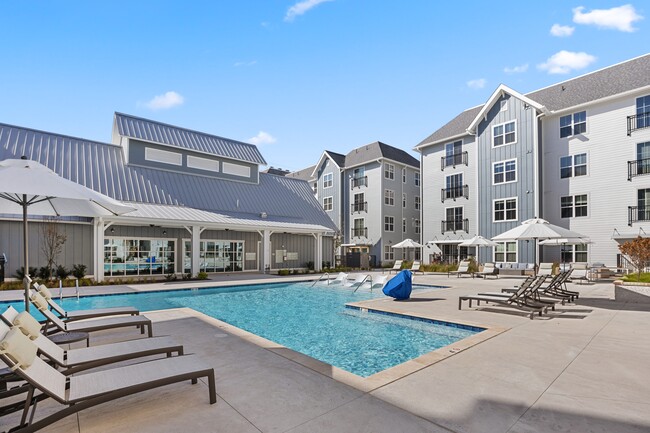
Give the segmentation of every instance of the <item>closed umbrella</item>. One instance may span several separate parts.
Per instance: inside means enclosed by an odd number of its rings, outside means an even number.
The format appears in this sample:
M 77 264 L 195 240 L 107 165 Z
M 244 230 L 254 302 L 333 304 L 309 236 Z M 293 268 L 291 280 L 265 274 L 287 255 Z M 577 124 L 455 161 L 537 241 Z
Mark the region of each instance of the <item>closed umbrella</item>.
M 109 197 L 61 177 L 45 166 L 33 160 L 21 159 L 7 159 L 0 162 L 0 198 L 7 200 L 1 206 L 1 214 L 23 214 L 23 230 L 25 285 L 25 309 L 29 312 L 28 253 L 28 209 L 32 215 L 49 216 L 84 216 L 89 217 L 117 215 L 129 212 L 135 209 Z
M 493 241 L 533 240 L 535 241 L 535 266 L 537 263 L 537 242 L 540 240 L 557 239 L 564 238 L 571 239 L 586 238 L 579 233 L 554 225 L 543 219 L 539 218 L 532 218 L 513 228 L 492 238 Z M 537 266 L 535 270 L 536 273 Z
M 409 238 L 408 238 L 392 246 L 392 248 L 402 248 L 406 249 L 411 248 L 416 249 L 414 248 L 419 248 L 423 247 L 423 245 Z

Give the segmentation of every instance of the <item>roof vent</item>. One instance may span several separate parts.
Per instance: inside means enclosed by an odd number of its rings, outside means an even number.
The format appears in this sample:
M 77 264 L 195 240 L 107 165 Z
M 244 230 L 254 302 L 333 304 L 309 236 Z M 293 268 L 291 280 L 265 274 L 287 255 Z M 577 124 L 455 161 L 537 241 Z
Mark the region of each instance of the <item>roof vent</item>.
M 262 219 L 266 219 L 267 217 L 268 216 L 266 212 L 262 212 L 261 211 L 260 216 Z

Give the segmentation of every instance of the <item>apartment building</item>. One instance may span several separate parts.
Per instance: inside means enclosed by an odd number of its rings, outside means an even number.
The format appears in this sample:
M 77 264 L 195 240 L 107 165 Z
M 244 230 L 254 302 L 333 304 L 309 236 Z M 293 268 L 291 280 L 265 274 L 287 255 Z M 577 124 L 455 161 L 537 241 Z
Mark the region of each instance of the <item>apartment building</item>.
M 406 238 L 421 240 L 420 212 L 422 200 L 420 192 L 420 173 L 418 160 L 404 151 L 379 141 L 354 149 L 345 155 L 330 151 L 324 151 L 316 165 L 290 174 L 289 176 L 308 181 L 312 186 L 316 197 L 339 230 L 339 247 L 337 253 L 342 255 L 348 252 L 369 253 L 375 265 L 390 263 L 402 257 L 403 251 L 393 249 L 392 245 Z
M 423 260 L 430 260 L 434 252 L 442 251 L 444 257 L 456 256 L 459 242 L 477 234 L 490 238 L 536 216 L 585 235 L 592 243 L 541 248 L 539 255 L 542 261 L 586 262 L 621 266 L 618 244 L 635 237 L 650 235 L 650 95 L 650 54 L 522 95 L 506 85 L 500 85 L 485 103 L 462 112 L 415 147 L 421 154 L 423 185 L 423 240 L 430 245 Z M 533 241 L 502 242 L 497 248 L 478 250 L 480 261 L 511 262 L 534 262 L 535 248 Z

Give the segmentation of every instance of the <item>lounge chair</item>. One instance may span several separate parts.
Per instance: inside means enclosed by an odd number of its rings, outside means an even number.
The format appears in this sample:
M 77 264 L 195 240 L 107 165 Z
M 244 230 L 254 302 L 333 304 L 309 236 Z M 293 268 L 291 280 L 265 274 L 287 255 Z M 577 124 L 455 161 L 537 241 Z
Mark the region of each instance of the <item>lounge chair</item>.
M 183 346 L 179 344 L 169 337 L 155 337 L 119 342 L 84 348 L 65 350 L 52 341 L 46 336 L 38 331 L 40 324 L 27 312 L 18 313 L 13 307 L 9 306 L 2 316 L 4 320 L 0 321 L 0 333 L 5 328 L 9 329 L 11 325 L 18 327 L 24 334 L 29 336 L 33 343 L 37 345 L 39 353 L 45 356 L 58 366 L 65 369 L 63 373 L 67 375 L 98 366 L 131 359 L 160 354 L 170 356 L 174 353 L 183 356 Z
M 473 279 L 474 277 L 474 272 L 469 271 L 469 267 L 470 263 L 469 261 L 461 261 L 458 266 L 457 270 L 448 272 L 448 277 L 452 274 L 456 274 L 458 278 L 462 275 L 471 275 Z
M 197 383 L 199 378 L 206 377 L 209 388 L 210 405 L 216 403 L 216 389 L 213 369 L 208 366 L 195 355 L 177 356 L 72 376 L 66 376 L 37 356 L 37 346 L 18 329 L 14 328 L 5 332 L 0 332 L 0 360 L 7 364 L 14 372 L 30 384 L 21 422 L 17 431 L 22 432 L 34 432 L 70 415 L 93 406 L 147 390 L 187 380 Z M 36 389 L 67 407 L 33 421 L 37 405 L 28 405 L 32 402 Z M 33 411 L 30 417 L 30 406 Z
M 420 261 L 414 261 L 412 264 L 411 268 L 409 270 L 413 273 L 421 272 L 423 275 L 424 273 L 421 269 L 422 266 Z
M 347 273 L 341 272 L 336 276 L 336 278 L 327 282 L 330 285 L 340 285 L 347 281 L 348 275 Z
M 58 314 L 62 319 L 70 321 L 75 320 L 116 315 L 139 315 L 139 310 L 133 307 L 128 306 L 124 307 L 118 307 L 95 309 L 71 311 L 67 311 L 65 310 L 53 300 L 51 292 L 45 285 L 42 284 L 37 287 L 38 293 L 45 298 L 50 308 Z M 36 288 L 36 283 L 33 284 Z
M 461 309 L 463 299 L 464 300 L 468 300 L 470 309 L 472 305 L 472 300 L 476 300 L 479 307 L 481 301 L 498 304 L 501 306 L 510 307 L 529 312 L 529 318 L 533 319 L 534 314 L 538 313 L 540 316 L 547 311 L 548 306 L 532 303 L 524 296 L 524 292 L 529 288 L 522 285 L 517 291 L 509 296 L 493 295 L 480 295 L 482 294 L 463 296 L 459 297 L 459 301 L 458 308 Z
M 540 263 L 538 273 L 538 275 L 553 275 L 553 263 Z
M 580 282 L 585 281 L 589 282 L 589 270 L 586 264 L 573 264 L 571 268 L 573 271 L 570 276 L 571 282 L 580 281 Z
M 147 327 L 149 337 L 153 337 L 152 323 L 150 319 L 143 315 L 118 317 L 109 317 L 105 318 L 65 322 L 49 310 L 47 301 L 37 292 L 31 291 L 30 298 L 31 302 L 47 320 L 46 329 L 46 333 L 50 332 L 47 324 L 51 325 L 59 331 L 64 332 L 92 332 L 102 330 L 134 326 L 139 327 L 143 335 Z
M 377 288 L 382 289 L 388 280 L 389 276 L 378 276 L 374 278 L 373 278 L 371 282 L 371 289 L 373 289 Z
M 350 282 L 345 284 L 345 287 L 353 287 L 357 288 L 361 286 L 362 284 L 366 283 L 370 283 L 372 280 L 370 276 L 366 274 L 358 274 L 353 281 Z
M 499 277 L 497 268 L 496 268 L 494 263 L 485 263 L 482 271 L 476 272 L 473 274 L 476 276 L 483 276 L 481 277 L 486 278 L 489 276 L 494 276 L 498 279 Z
M 393 267 L 390 269 L 389 270 L 389 274 L 394 271 L 396 272 L 400 272 L 403 262 L 403 260 L 396 260 L 394 263 Z
M 553 310 L 555 310 L 555 303 L 561 302 L 563 305 L 566 299 L 553 296 L 548 296 L 543 294 L 540 289 L 548 276 L 544 275 L 539 275 L 535 277 L 530 276 L 518 287 L 508 289 L 504 289 L 500 292 L 487 292 L 479 293 L 479 295 L 492 296 L 498 296 L 506 298 L 510 297 L 512 293 L 519 292 L 521 298 L 525 299 L 527 304 L 533 306 L 545 306 L 549 307 Z M 522 293 L 520 290 L 522 287 L 526 289 Z

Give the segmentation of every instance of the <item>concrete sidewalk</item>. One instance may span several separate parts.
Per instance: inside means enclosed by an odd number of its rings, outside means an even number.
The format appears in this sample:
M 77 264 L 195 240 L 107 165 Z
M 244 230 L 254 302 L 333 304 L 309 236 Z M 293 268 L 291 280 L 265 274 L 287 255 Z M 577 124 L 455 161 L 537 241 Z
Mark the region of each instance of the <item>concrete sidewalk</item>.
M 254 344 L 255 339 L 244 338 L 217 321 L 187 308 L 147 313 L 155 322 L 155 335 L 171 334 L 184 343 L 187 352 L 197 353 L 216 369 L 218 404 L 208 405 L 207 385 L 183 383 L 150 391 L 92 408 L 62 420 L 45 431 L 58 432 L 107 432 L 112 431 L 173 432 L 190 429 L 194 432 L 538 432 L 647 432 L 650 428 L 650 374 L 648 368 L 650 357 L 650 305 L 614 302 L 612 283 L 569 285 L 582 293 L 577 303 L 557 307 L 557 312 L 531 320 L 521 312 L 492 306 L 458 310 L 458 296 L 492 290 L 517 283 L 517 279 L 488 280 L 430 275 L 417 275 L 414 282 L 451 287 L 417 292 L 410 301 L 376 300 L 364 302 L 368 307 L 506 329 L 507 330 L 470 348 L 448 347 L 451 356 L 367 392 L 333 379 L 297 361 L 294 351 L 267 344 Z M 106 332 L 96 340 L 107 342 L 118 337 L 138 338 L 136 331 Z M 0 430 L 15 425 L 15 417 L 0 418 Z M 38 412 L 56 410 L 54 401 L 41 402 Z

